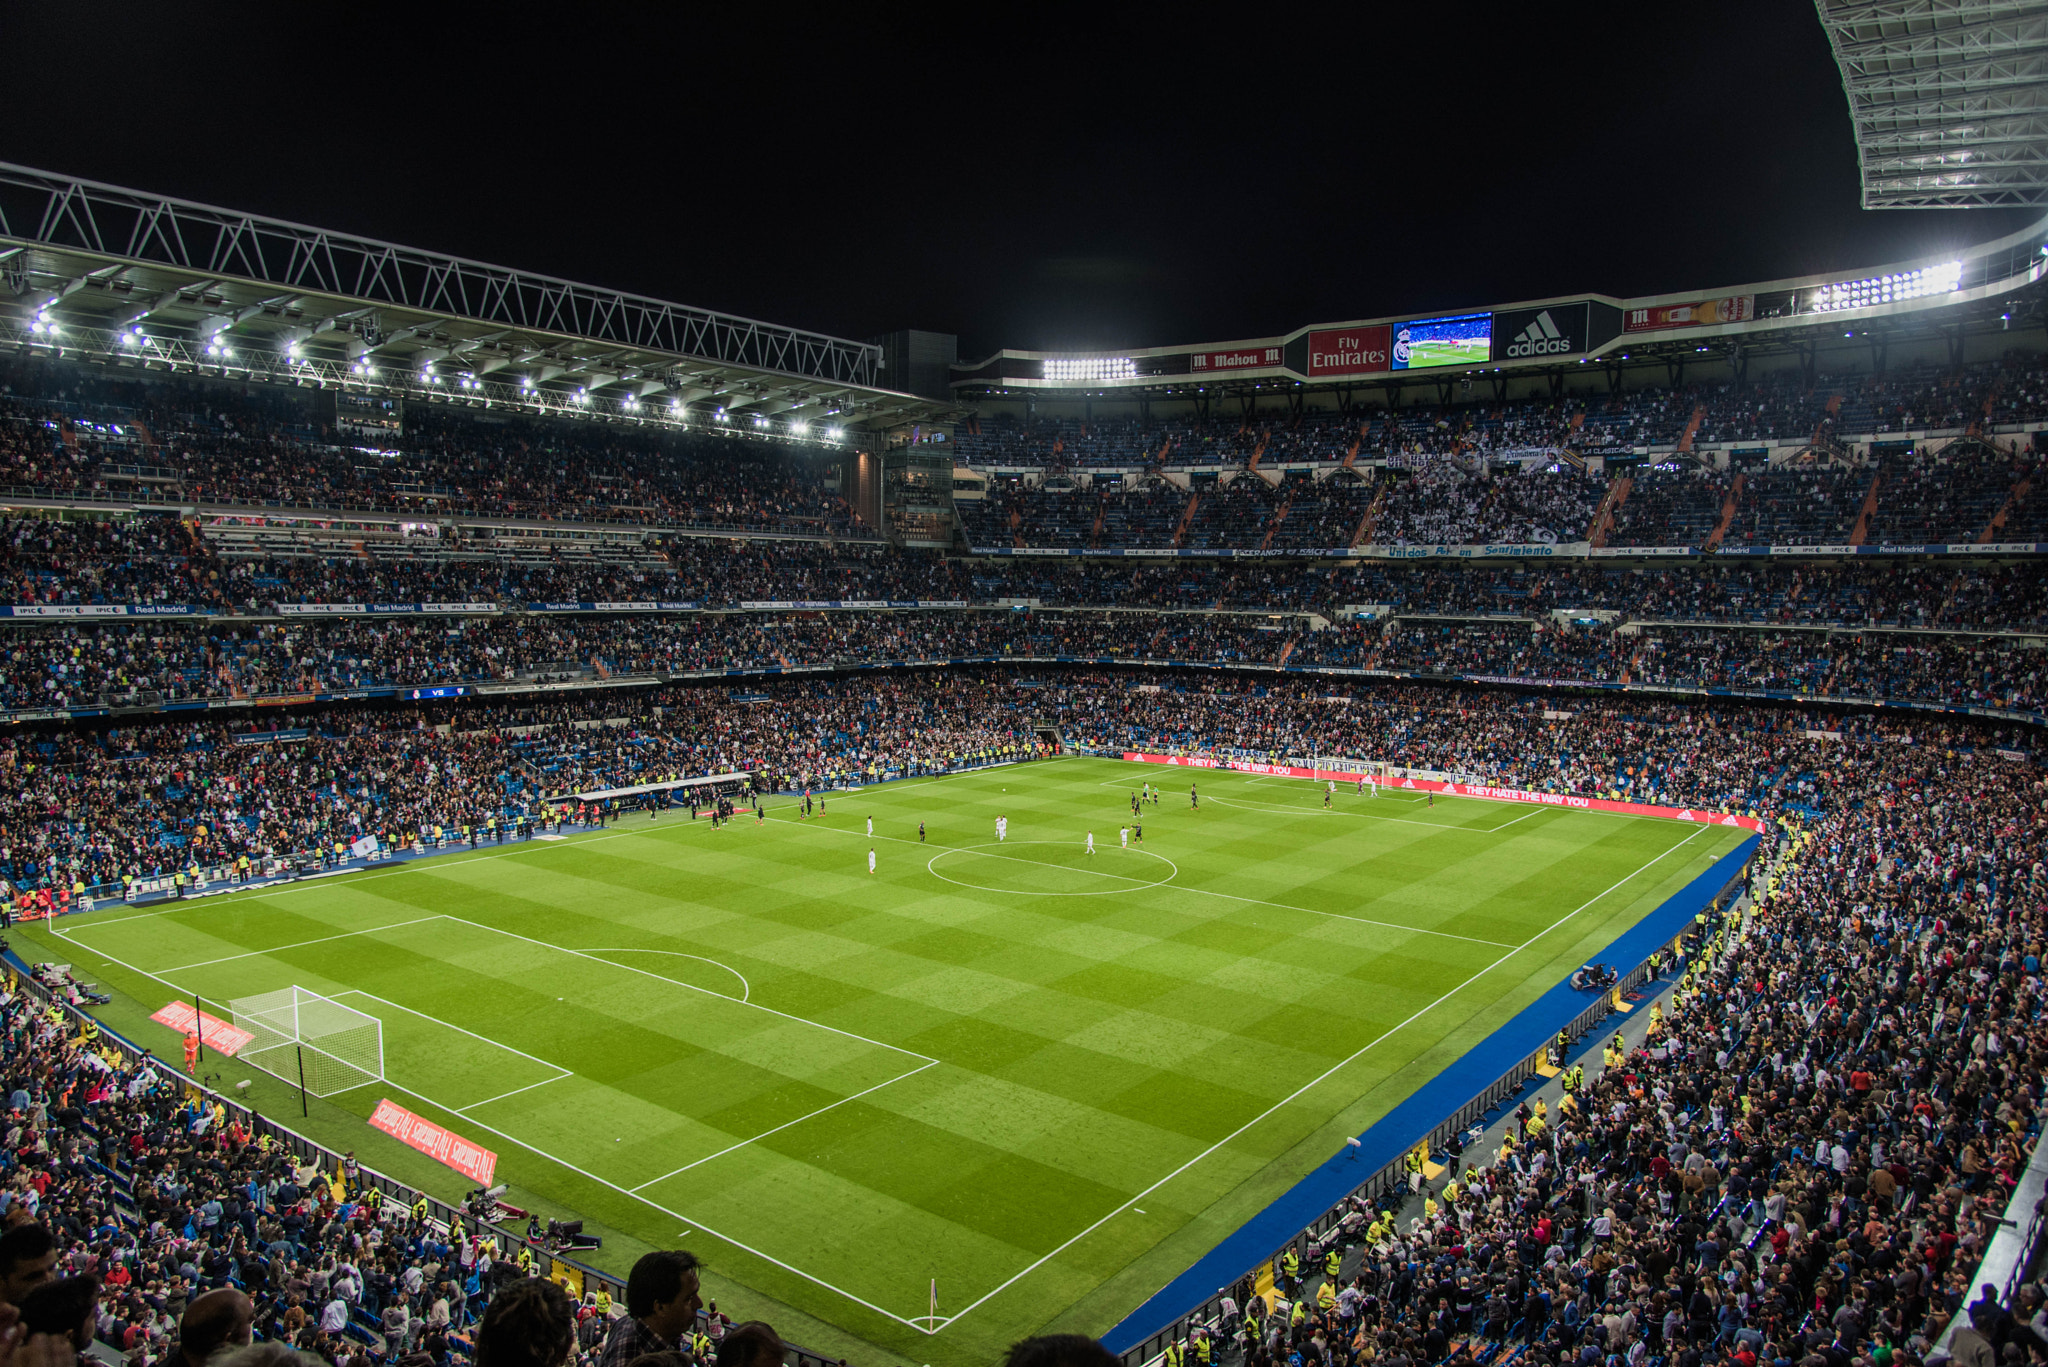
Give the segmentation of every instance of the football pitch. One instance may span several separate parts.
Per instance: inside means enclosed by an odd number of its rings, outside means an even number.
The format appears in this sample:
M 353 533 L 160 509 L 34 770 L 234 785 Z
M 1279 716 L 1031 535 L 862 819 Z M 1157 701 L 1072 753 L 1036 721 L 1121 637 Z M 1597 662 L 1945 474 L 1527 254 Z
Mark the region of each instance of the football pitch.
M 721 830 L 674 812 L 567 839 L 496 846 L 329 879 L 154 907 L 119 907 L 16 931 L 23 958 L 68 962 L 120 995 L 104 1015 L 122 1033 L 176 1058 L 177 1037 L 146 1017 L 171 999 L 225 1001 L 298 984 L 381 1019 L 386 1079 L 300 1110 L 297 1091 L 230 1059 L 211 1064 L 261 1111 L 449 1200 L 468 1184 L 362 1122 L 384 1096 L 496 1151 L 510 1202 L 585 1219 L 606 1243 L 590 1260 L 620 1273 L 648 1246 L 688 1247 L 710 1262 L 706 1292 L 737 1318 L 766 1317 L 793 1342 L 870 1363 L 983 1363 L 1029 1332 L 1105 1329 L 1440 1069 L 1741 841 L 1746 831 L 1578 810 L 1404 794 L 1370 797 L 1293 780 L 1070 757 L 836 794 L 807 821 L 785 797 Z M 1165 789 L 1143 812 L 1143 846 L 1120 847 L 1132 791 L 1147 780 Z

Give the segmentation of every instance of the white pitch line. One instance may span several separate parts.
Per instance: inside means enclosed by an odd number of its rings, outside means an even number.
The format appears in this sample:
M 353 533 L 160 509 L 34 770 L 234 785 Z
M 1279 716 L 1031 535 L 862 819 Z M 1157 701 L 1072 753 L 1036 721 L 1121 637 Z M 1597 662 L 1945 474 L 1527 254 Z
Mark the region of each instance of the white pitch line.
M 449 916 L 445 918 L 482 931 L 520 940 L 551 951 L 589 960 L 619 971 L 637 974 L 724 1001 L 735 1002 L 734 998 L 692 984 L 600 958 L 593 954 L 568 948 L 460 917 Z M 759 1004 L 742 1001 L 735 1003 L 800 1024 L 827 1031 L 876 1047 L 886 1049 L 928 1062 L 938 1061 L 926 1055 L 820 1022 L 796 1016 Z
M 681 1224 L 690 1225 L 728 1244 L 867 1309 L 927 1335 L 935 1334 L 937 1330 L 897 1315 L 833 1284 L 757 1249 L 734 1237 L 636 1194 L 549 1152 L 426 1095 L 387 1078 L 385 1086 L 453 1114 L 463 1114 L 468 1124 L 497 1136 L 547 1160 L 670 1217 Z M 91 954 L 181 993 L 186 990 L 156 974 L 101 951 L 71 940 L 52 923 L 51 932 Z M 940 1060 L 927 1059 L 927 1066 Z
M 539 1081 L 456 1109 L 454 1113 L 467 1115 L 469 1111 L 521 1094 L 528 1091 L 560 1081 L 572 1075 L 567 1069 L 556 1076 Z
M 1502 948 L 1506 943 L 1433 929 L 1321 910 L 1285 904 L 1183 884 L 1169 880 L 1160 882 L 1147 883 L 1132 891 L 1156 889 L 1222 898 L 1248 904 L 1348 921 L 1419 935 L 1425 935 Z M 874 839 L 922 846 L 926 848 L 932 848 L 929 844 L 904 837 L 883 836 L 877 835 Z M 830 826 L 817 828 L 832 833 L 850 835 L 863 839 L 869 838 L 859 832 Z M 981 846 L 940 846 L 937 851 L 941 854 L 957 850 L 969 850 L 979 853 Z M 788 824 L 795 824 L 780 818 L 770 818 Z M 1039 863 L 1043 861 L 1019 860 L 1018 862 Z M 1114 874 L 1103 874 L 1104 877 L 1122 877 Z M 1044 865 L 1056 868 L 1067 868 L 1061 865 Z M 1075 895 L 1095 895 L 1091 894 L 1070 894 Z
M 1139 1202 L 1323 1082 L 1396 1033 L 1406 1028 L 1508 961 L 1687 844 L 1706 828 L 1701 826 L 1596 896 L 1542 929 L 1406 1019 L 1383 1032 L 1349 1056 L 1335 1064 L 1235 1130 L 1114 1209 L 979 1298 L 941 1322 L 940 1330 L 966 1315 Z
M 1149 881 L 1126 875 L 1120 875 L 1085 867 L 1074 867 L 1018 856 L 992 852 L 981 846 L 963 847 L 946 846 L 940 848 L 933 857 L 934 861 L 954 852 L 972 854 L 982 857 L 1019 862 L 1065 871 L 1089 873 L 1094 876 L 1136 883 L 1143 887 L 1168 886 L 1168 880 Z M 1043 842 L 1019 841 L 1018 844 L 1055 843 L 1061 842 Z M 1164 860 L 1164 856 L 1153 856 Z
M 650 948 L 608 947 L 591 947 L 581 952 L 592 955 L 614 953 L 645 953 L 687 958 L 716 966 L 731 974 L 741 982 L 743 991 L 741 998 L 735 1000 L 748 1004 L 750 997 L 750 984 L 745 976 L 721 961 L 704 956 L 678 951 Z M 670 980 L 681 985 L 692 986 L 680 980 Z
M 550 1152 L 475 1117 L 464 1116 L 469 1125 L 497 1136 L 561 1167 L 661 1213 L 683 1225 L 694 1228 L 862 1307 L 927 1335 L 935 1334 L 937 1330 L 897 1315 L 823 1279 L 757 1249 L 700 1221 L 662 1205 L 595 1174 Z M 391 1088 L 451 1114 L 460 1113 L 432 1097 L 397 1083 L 387 1083 Z
M 634 1194 L 730 1153 L 737 1151 L 782 1130 L 805 1122 L 828 1111 L 916 1075 L 937 1064 L 938 1060 L 934 1059 L 916 1068 L 822 1107 L 817 1110 L 783 1123 L 759 1134 L 702 1157 L 631 1189 Z
M 492 1038 L 467 1029 L 424 1012 L 360 989 L 347 989 L 334 995 L 338 998 L 344 996 L 358 996 L 393 1008 L 432 1022 L 445 1028 L 459 1032 L 499 1049 L 519 1055 L 528 1060 L 557 1070 L 566 1076 L 573 1071 L 555 1062 L 531 1054 Z M 457 919 L 445 917 L 438 917 L 434 919 Z
M 269 956 L 286 951 L 341 939 L 366 935 L 440 919 L 437 914 L 362 930 L 340 933 L 324 937 L 186 964 L 167 969 L 166 972 L 182 972 L 248 958 Z

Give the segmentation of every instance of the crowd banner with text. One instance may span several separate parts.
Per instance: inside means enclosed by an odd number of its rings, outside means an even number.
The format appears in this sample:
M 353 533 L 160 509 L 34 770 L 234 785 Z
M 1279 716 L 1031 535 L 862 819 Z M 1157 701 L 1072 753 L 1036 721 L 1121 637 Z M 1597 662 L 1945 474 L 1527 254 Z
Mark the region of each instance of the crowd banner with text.
M 494 602 L 449 603 L 274 603 L 277 614 L 284 616 L 340 616 L 446 614 L 458 615 L 495 614 L 501 611 L 501 605 Z
M 1380 373 L 1391 371 L 1391 329 L 1388 324 L 1361 327 L 1318 330 L 1308 333 L 1306 372 L 1311 377 Z
M 1754 317 L 1754 296 L 1738 295 L 1673 304 L 1629 308 L 1624 319 L 1624 331 L 1630 333 L 1669 330 L 1718 325 L 1747 321 Z
M 1508 788 L 1453 781 L 1391 775 L 1384 778 L 1369 775 L 1366 780 L 1391 789 L 1588 810 L 1628 815 L 1657 817 L 1761 831 L 1765 823 L 1753 816 L 1652 805 L 1566 794 Z M 1204 769 L 1220 769 L 1266 776 L 1353 783 L 1361 777 L 1355 770 L 1336 768 L 1312 768 L 1206 756 L 1180 756 L 1121 751 L 1123 761 Z
M 190 604 L 19 604 L 0 606 L 0 614 L 20 618 L 59 618 L 157 617 L 211 615 L 214 609 Z
M 388 1099 L 380 1099 L 368 1120 L 369 1124 L 462 1174 L 482 1187 L 492 1186 L 497 1155 L 434 1123 L 412 1113 Z

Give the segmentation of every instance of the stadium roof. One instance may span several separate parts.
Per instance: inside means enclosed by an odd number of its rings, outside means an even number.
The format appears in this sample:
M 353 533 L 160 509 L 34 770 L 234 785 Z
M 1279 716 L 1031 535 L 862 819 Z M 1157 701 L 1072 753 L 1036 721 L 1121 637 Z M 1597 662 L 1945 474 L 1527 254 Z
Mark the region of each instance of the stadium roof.
M 132 358 L 145 365 L 401 392 L 427 391 L 437 398 L 665 422 L 677 412 L 746 429 L 773 424 L 776 436 L 808 434 L 812 423 L 883 425 L 932 418 L 940 406 L 878 387 L 881 347 L 230 210 L 0 163 L 0 273 L 22 307 L 16 322 L 0 309 L 0 340 Z
M 2043 0 L 1815 0 L 1849 98 L 1861 173 L 1864 209 L 2048 205 L 2048 3 Z

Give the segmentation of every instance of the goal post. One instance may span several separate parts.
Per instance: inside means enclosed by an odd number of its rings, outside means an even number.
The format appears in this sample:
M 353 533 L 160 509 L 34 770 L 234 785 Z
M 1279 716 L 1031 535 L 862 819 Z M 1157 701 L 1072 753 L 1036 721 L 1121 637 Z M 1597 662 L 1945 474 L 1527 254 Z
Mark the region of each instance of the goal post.
M 236 1057 L 296 1087 L 302 1079 L 306 1093 L 323 1098 L 384 1079 L 382 1022 L 372 1016 L 305 988 L 296 985 L 269 993 L 235 999 L 227 1004 L 234 1023 L 251 1034 L 252 1040 Z

